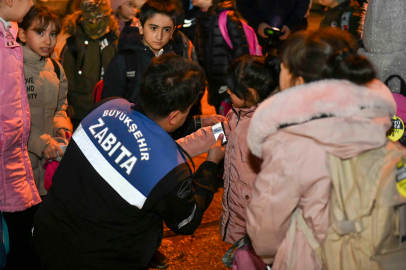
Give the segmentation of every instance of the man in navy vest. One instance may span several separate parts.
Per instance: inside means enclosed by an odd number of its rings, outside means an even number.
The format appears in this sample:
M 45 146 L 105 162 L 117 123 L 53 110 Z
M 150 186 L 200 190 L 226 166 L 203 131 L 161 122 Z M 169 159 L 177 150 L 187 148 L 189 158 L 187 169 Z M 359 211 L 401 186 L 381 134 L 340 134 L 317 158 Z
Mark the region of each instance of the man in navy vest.
M 101 104 L 84 118 L 75 133 L 53 178 L 53 184 L 37 213 L 34 224 L 34 243 L 43 263 L 47 269 L 147 269 L 147 265 L 160 245 L 163 231 L 163 220 L 170 229 L 179 234 L 192 234 L 201 222 L 203 214 L 212 200 L 217 178 L 215 176 L 217 165 L 224 156 L 224 149 L 221 145 L 221 139 L 209 150 L 207 160 L 195 171 L 186 163 L 187 155 L 167 133 L 175 130 L 183 124 L 190 108 L 205 85 L 204 73 L 198 65 L 175 55 L 168 54 L 154 59 L 145 74 L 141 87 L 139 104 L 135 105 L 123 99 L 112 99 Z

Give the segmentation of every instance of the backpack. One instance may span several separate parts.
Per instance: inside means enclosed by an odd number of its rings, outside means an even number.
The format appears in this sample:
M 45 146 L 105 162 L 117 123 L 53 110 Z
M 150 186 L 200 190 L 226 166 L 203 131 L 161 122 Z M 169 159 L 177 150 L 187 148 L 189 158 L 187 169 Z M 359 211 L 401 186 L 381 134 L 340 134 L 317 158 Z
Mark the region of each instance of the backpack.
M 261 270 L 265 269 L 267 265 L 266 265 L 258 255 L 256 255 L 250 240 L 247 235 L 237 240 L 233 245 L 224 255 L 222 261 L 224 265 L 232 270 Z
M 313 250 L 318 262 L 323 265 L 323 269 L 338 270 L 357 269 L 361 270 L 396 269 L 406 269 L 406 150 L 391 141 L 385 146 L 364 152 L 358 156 L 344 160 L 329 154 L 328 161 L 332 182 L 332 189 L 329 208 L 329 226 L 323 243 L 319 244 L 304 219 L 300 211 L 296 209 L 292 217 L 288 232 L 293 242 L 297 226 L 303 232 Z M 289 269 L 294 269 L 296 254 L 292 254 Z
M 256 35 L 254 30 L 243 21 L 241 19 L 240 21 L 242 24 L 246 37 L 249 49 L 250 56 L 251 55 L 255 55 L 262 56 L 262 50 L 261 46 L 260 46 Z M 233 49 L 233 45 L 232 44 L 228 33 L 227 24 L 227 16 L 230 10 L 225 10 L 220 13 L 219 18 L 219 22 L 218 22 L 221 33 L 228 46 L 232 49 Z
M 126 78 L 125 89 L 123 93 L 123 98 L 128 99 L 130 99 L 132 95 L 135 88 L 134 82 L 136 81 L 137 77 L 137 67 L 138 63 L 139 62 L 135 61 L 133 52 L 130 50 L 124 50 L 119 53 L 122 54 L 124 60 L 124 64 L 126 71 Z M 101 79 L 96 85 L 93 92 L 93 104 L 94 104 L 101 100 L 102 92 L 104 87 L 104 83 Z
M 94 89 L 93 96 L 93 104 L 94 104 L 101 100 L 102 91 L 104 86 L 104 84 L 103 80 L 100 80 L 96 85 Z
M 54 70 L 57 76 L 58 80 L 60 80 L 60 68 L 58 64 L 55 59 L 50 58 L 51 61 L 54 67 Z

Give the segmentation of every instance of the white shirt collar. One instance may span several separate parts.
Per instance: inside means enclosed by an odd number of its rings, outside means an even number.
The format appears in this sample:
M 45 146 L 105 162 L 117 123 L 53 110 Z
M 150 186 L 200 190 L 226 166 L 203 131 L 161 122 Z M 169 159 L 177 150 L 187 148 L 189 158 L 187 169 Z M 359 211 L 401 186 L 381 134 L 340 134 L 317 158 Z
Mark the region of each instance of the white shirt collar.
M 2 22 L 4 26 L 6 31 L 9 31 L 10 26 L 11 28 L 11 23 L 9 20 L 8 22 L 4 20 L 4 19 L 0 17 L 0 21 Z

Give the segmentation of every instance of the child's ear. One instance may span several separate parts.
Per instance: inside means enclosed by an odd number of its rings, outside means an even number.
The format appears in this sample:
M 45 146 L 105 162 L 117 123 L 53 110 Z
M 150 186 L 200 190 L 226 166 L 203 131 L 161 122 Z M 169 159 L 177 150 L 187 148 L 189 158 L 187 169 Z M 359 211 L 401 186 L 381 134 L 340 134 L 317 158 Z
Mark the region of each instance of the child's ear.
M 14 0 L 6 0 L 6 4 L 10 7 L 8 8 L 12 8 L 14 3 Z
M 298 78 L 294 79 L 294 86 L 301 85 L 305 83 L 303 77 L 299 76 Z
M 248 88 L 248 89 L 250 92 L 255 102 L 258 102 L 259 99 L 258 94 L 256 90 L 252 88 Z
M 18 37 L 22 43 L 26 43 L 27 40 L 26 35 L 26 31 L 21 28 L 19 28 L 18 35 Z
M 140 23 L 138 24 L 139 32 L 142 36 L 143 34 L 143 28 L 141 24 Z

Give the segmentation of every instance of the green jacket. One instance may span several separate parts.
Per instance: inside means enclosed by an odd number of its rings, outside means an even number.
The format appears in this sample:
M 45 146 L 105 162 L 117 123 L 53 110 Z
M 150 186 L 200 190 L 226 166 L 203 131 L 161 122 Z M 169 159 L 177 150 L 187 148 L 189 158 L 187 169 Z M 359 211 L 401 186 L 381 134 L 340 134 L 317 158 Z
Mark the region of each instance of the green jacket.
M 117 23 L 110 23 L 110 32 L 97 40 L 91 39 L 84 31 L 79 22 L 82 16 L 80 15 L 72 18 L 77 20 L 71 20 L 67 30 L 71 35 L 66 44 L 61 56 L 62 60 L 62 64 L 69 82 L 68 95 L 68 104 L 74 108 L 75 115 L 72 117 L 77 120 L 82 120 L 91 108 L 93 104 L 93 92 L 96 84 L 101 80 L 106 69 L 110 61 L 117 52 L 117 38 L 118 34 L 116 33 Z M 102 44 L 106 45 L 106 37 L 108 41 L 108 45 L 104 47 Z
M 358 30 L 359 28 L 362 13 L 363 9 L 359 6 L 357 2 L 352 0 L 348 0 L 333 8 L 327 8 L 324 13 L 324 17 L 320 24 L 320 28 L 325 27 L 338 27 L 349 32 L 351 34 L 358 40 L 360 40 L 360 34 Z M 349 21 L 342 17 L 344 17 L 349 15 Z

